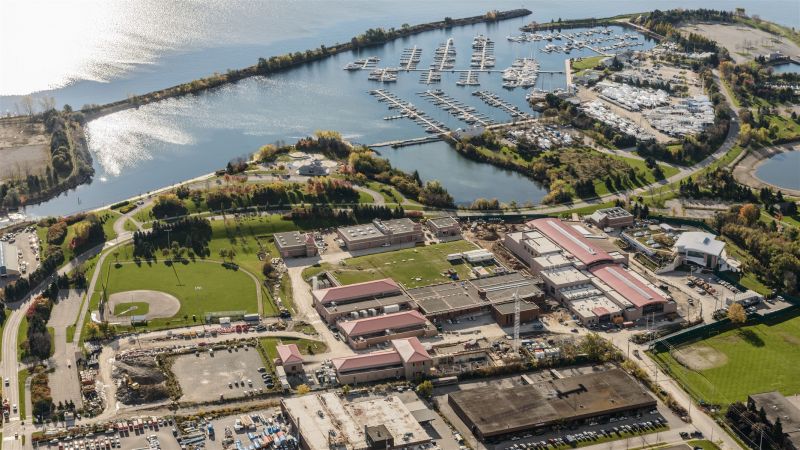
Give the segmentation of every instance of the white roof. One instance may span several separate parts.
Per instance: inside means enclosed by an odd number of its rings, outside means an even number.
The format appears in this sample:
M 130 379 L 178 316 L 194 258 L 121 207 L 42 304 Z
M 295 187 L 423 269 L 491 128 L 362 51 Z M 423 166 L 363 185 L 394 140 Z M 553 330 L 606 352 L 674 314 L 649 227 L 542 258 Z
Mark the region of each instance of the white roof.
M 716 236 L 710 233 L 704 232 L 683 232 L 678 238 L 675 244 L 675 248 L 692 251 L 713 255 L 720 256 L 725 246 L 725 242 L 716 240 Z

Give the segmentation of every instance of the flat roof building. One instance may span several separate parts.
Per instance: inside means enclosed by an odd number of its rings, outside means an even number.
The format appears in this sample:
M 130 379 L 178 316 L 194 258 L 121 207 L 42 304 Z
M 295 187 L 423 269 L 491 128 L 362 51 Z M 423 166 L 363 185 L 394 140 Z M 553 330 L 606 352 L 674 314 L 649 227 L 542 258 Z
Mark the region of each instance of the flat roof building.
M 274 242 L 277 249 L 282 258 L 297 257 L 304 257 L 318 255 L 318 250 L 312 233 L 301 233 L 297 231 L 291 231 L 289 232 L 283 232 L 274 234 Z
M 506 303 L 494 304 L 492 307 L 492 314 L 496 322 L 502 327 L 514 326 L 515 308 L 515 301 Z M 540 314 L 540 308 L 534 303 L 524 301 L 520 301 L 520 323 L 523 324 L 537 320 Z
M 461 231 L 459 222 L 451 216 L 431 218 L 426 221 L 426 226 L 437 238 L 446 240 L 456 238 L 461 238 Z
M 312 290 L 312 296 L 314 307 L 323 319 L 329 324 L 333 324 L 339 320 L 347 318 L 354 319 L 368 316 L 371 309 L 375 311 L 373 315 L 396 312 L 403 310 L 412 309 L 414 305 L 412 301 L 395 281 L 389 278 L 324 289 Z
M 407 448 L 429 443 L 431 439 L 408 408 L 398 397 L 394 396 L 351 402 L 332 392 L 283 398 L 280 407 L 300 439 L 300 447 L 305 450 L 381 450 Z
M 332 362 L 340 384 L 352 385 L 377 381 L 387 379 L 401 379 L 414 380 L 427 375 L 432 367 L 433 360 L 417 337 L 391 340 L 392 348 L 387 350 L 378 351 L 333 359 Z
M 593 223 L 600 228 L 605 228 L 609 227 L 614 228 L 621 228 L 633 226 L 634 222 L 634 218 L 632 214 L 623 208 L 619 207 L 611 207 L 597 210 L 588 217 L 589 222 Z
M 754 405 L 756 410 L 764 409 L 768 421 L 774 425 L 779 418 L 780 420 L 784 434 L 795 449 L 800 448 L 800 409 L 779 392 L 775 391 L 757 394 L 752 394 L 748 396 L 748 403 Z
M 619 415 L 651 409 L 656 406 L 656 399 L 634 379 L 620 369 L 612 369 L 607 371 L 590 373 L 567 378 L 551 380 L 527 385 L 502 388 L 495 385 L 463 390 L 449 394 L 448 402 L 456 414 L 480 440 L 536 430 L 546 430 L 557 424 L 568 426 L 596 418 Z
M 20 275 L 20 271 L 18 253 L 16 246 L 7 242 L 0 242 L 0 277 L 15 276 Z
M 398 338 L 415 337 L 431 337 L 437 334 L 436 330 L 421 313 L 415 310 L 404 311 L 382 315 L 375 315 L 375 310 L 368 311 L 372 316 L 358 319 L 338 322 L 338 326 L 350 346 L 354 349 L 362 349 Z
M 336 233 L 346 249 L 351 251 L 407 243 L 424 242 L 424 236 L 421 225 L 407 218 L 382 221 L 376 218 L 372 223 L 338 228 Z

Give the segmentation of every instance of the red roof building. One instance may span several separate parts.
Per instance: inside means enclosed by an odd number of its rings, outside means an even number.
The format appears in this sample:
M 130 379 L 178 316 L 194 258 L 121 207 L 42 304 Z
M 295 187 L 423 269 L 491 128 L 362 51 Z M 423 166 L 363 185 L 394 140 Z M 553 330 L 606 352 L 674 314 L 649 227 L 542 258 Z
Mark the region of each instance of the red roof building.
M 346 303 L 366 299 L 383 297 L 402 293 L 400 286 L 393 280 L 389 278 L 324 289 L 313 290 L 312 293 L 315 302 L 325 305 L 333 302 L 340 303 Z
M 603 261 L 612 262 L 613 260 L 612 256 L 592 243 L 579 232 L 571 226 L 564 224 L 561 220 L 554 218 L 540 218 L 528 222 L 527 225 L 539 231 L 556 244 L 587 266 Z
M 339 322 L 338 325 L 350 346 L 355 349 L 362 349 L 394 339 L 408 337 L 427 337 L 436 335 L 436 330 L 421 313 L 415 310 L 408 310 L 399 312 L 353 320 Z
M 612 264 L 605 264 L 588 269 L 591 273 L 618 293 L 633 306 L 637 308 L 642 308 L 653 304 L 666 303 L 668 299 L 654 288 L 634 274 L 618 265 Z
M 278 356 L 276 363 L 278 365 L 282 365 L 287 373 L 293 373 L 302 372 L 303 358 L 296 344 L 284 344 L 275 346 Z
M 434 362 L 420 341 L 415 337 L 391 340 L 394 349 L 373 352 L 346 357 L 336 358 L 332 360 L 340 384 L 347 384 L 352 385 L 388 379 L 402 379 L 413 380 L 429 372 Z

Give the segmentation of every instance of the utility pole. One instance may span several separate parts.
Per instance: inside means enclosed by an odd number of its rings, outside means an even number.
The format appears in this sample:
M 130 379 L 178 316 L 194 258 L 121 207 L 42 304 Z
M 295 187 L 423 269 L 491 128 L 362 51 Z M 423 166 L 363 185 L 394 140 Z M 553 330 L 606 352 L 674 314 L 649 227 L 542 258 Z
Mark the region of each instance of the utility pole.
M 514 294 L 514 327 L 513 336 L 514 340 L 513 344 L 515 353 L 518 354 L 519 350 L 520 316 L 520 303 L 518 295 L 518 288 Z

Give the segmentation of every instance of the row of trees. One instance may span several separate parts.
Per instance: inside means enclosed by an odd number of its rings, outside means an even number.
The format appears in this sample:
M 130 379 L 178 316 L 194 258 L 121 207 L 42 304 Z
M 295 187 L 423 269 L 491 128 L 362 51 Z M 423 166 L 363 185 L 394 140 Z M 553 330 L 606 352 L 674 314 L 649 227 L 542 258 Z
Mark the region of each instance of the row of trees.
M 711 223 L 717 232 L 729 239 L 752 256 L 752 260 L 744 261 L 745 269 L 755 273 L 771 287 L 793 294 L 800 292 L 800 229 L 788 226 L 779 230 L 774 220 L 768 223 L 761 221 L 761 209 L 756 203 L 732 206 L 728 211 L 716 214 Z
M 154 222 L 151 231 L 136 231 L 133 236 L 133 242 L 134 248 L 133 253 L 135 257 L 152 258 L 157 250 L 166 249 L 171 249 L 174 241 L 180 247 L 192 250 L 194 254 L 202 256 L 209 256 L 208 244 L 212 236 L 211 224 L 207 219 L 198 217 L 185 217 L 168 223 L 158 221 Z
M 739 436 L 752 443 L 753 447 L 757 446 L 765 450 L 787 450 L 795 448 L 785 434 L 782 427 L 780 417 L 776 418 L 775 423 L 770 423 L 763 407 L 757 410 L 754 404 L 749 402 L 745 404 L 741 402 L 734 402 L 728 408 L 725 415 L 725 419 L 729 423 Z

